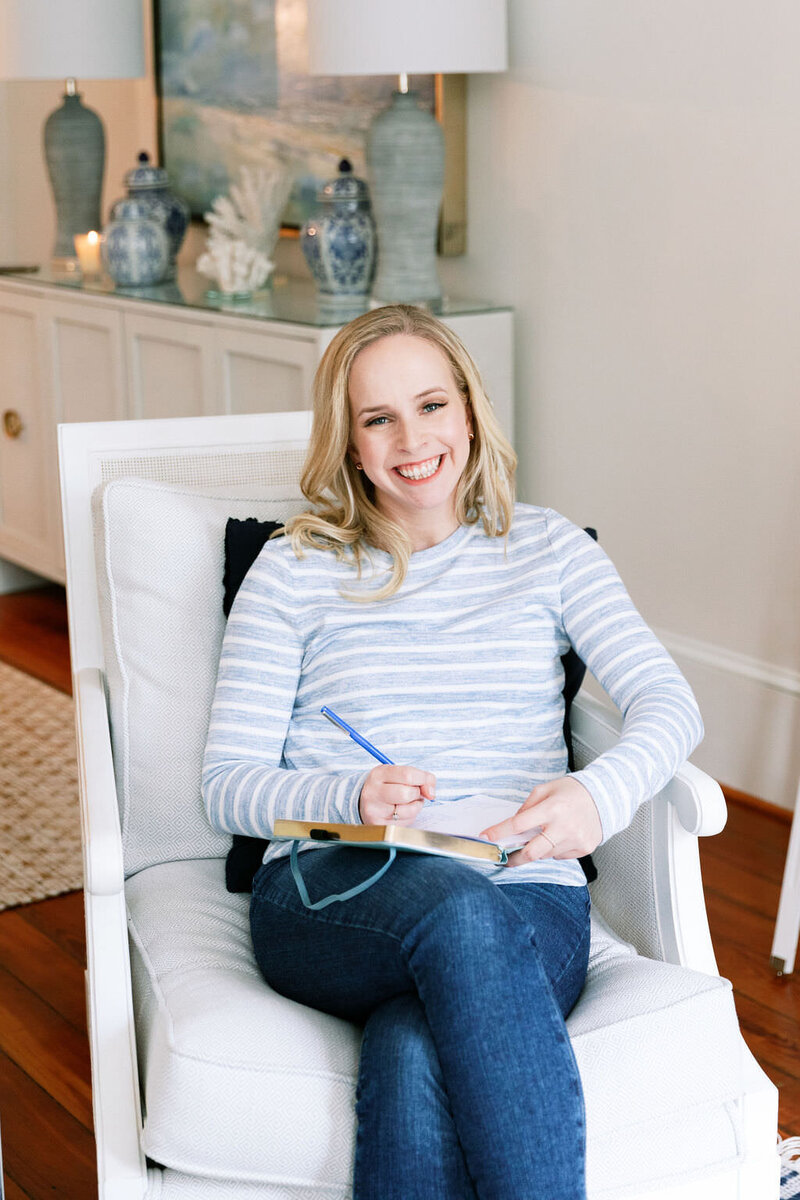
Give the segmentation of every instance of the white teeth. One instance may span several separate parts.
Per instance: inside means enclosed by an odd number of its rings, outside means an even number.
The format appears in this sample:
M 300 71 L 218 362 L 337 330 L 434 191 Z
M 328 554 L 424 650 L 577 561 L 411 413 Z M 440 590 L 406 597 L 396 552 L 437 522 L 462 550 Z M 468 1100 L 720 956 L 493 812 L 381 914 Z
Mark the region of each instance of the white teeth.
M 400 467 L 396 468 L 401 475 L 406 478 L 416 480 L 430 477 L 437 471 L 441 461 L 442 455 L 436 458 L 412 467 Z

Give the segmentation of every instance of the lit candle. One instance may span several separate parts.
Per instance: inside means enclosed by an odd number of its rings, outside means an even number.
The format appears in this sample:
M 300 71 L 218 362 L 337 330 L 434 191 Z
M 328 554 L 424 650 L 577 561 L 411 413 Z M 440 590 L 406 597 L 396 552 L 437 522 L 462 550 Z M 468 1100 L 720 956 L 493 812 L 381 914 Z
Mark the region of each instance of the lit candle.
M 74 247 L 84 276 L 98 275 L 101 271 L 100 234 L 96 231 L 91 231 L 85 234 L 74 236 Z

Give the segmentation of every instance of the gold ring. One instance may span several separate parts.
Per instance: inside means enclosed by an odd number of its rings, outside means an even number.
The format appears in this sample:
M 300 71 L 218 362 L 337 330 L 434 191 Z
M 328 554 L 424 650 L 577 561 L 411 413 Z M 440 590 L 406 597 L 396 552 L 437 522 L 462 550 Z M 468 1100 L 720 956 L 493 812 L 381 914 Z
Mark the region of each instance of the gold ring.
M 543 828 L 540 832 L 540 836 L 544 837 L 550 844 L 553 850 L 555 849 L 555 843 L 549 837 Z

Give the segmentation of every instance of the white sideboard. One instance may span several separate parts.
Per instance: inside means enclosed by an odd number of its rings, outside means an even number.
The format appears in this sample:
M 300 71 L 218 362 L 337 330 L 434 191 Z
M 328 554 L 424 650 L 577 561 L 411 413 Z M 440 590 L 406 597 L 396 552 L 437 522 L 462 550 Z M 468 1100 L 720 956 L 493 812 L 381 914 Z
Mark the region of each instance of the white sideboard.
M 14 565 L 63 583 L 64 575 L 56 449 L 56 426 L 63 422 L 244 413 L 310 408 L 312 379 L 320 358 L 343 319 L 320 313 L 313 289 L 301 282 L 287 280 L 245 305 L 209 301 L 199 276 L 193 271 L 181 272 L 176 283 L 139 291 L 115 291 L 107 280 L 87 284 L 42 273 L 0 277 L 0 591 L 16 585 Z M 497 306 L 452 302 L 445 305 L 440 317 L 463 339 L 481 369 L 485 384 L 506 433 L 513 438 L 513 335 L 511 310 Z

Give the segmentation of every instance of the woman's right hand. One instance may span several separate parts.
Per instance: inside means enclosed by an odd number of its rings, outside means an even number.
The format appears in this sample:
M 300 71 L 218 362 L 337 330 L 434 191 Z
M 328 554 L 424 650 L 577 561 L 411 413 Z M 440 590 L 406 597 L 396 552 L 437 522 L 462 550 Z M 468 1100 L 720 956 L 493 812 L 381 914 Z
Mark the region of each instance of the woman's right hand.
M 396 815 L 396 823 L 406 825 L 412 824 L 422 807 L 425 800 L 434 800 L 436 780 L 434 775 L 413 766 L 386 764 L 372 768 L 363 785 L 359 801 L 359 810 L 362 823 L 368 825 L 382 825 L 394 820 Z

